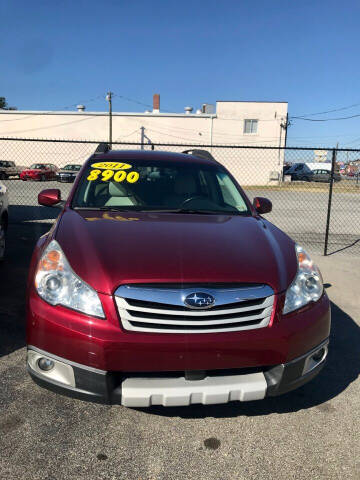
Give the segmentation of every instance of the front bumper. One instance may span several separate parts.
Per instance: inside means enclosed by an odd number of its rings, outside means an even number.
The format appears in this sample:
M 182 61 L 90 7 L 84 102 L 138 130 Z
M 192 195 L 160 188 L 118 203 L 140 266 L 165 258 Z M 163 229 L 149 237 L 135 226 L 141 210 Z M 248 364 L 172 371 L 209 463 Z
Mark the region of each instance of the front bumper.
M 175 406 L 186 406 L 192 404 L 218 404 L 233 401 L 243 401 L 260 400 L 266 397 L 279 395 L 298 388 L 315 377 L 325 365 L 328 349 L 328 338 L 315 348 L 290 362 L 263 369 L 236 369 L 230 372 L 225 370 L 202 372 L 166 372 L 147 374 L 128 374 L 117 372 L 108 372 L 72 362 L 30 346 L 28 347 L 27 368 L 34 381 L 45 388 L 80 399 L 110 404 L 120 404 L 130 407 L 148 407 L 152 405 Z M 38 364 L 40 358 L 52 360 L 54 365 L 51 371 L 42 371 Z
M 56 178 L 57 181 L 61 183 L 73 183 L 75 181 L 76 177 L 77 176 L 69 176 L 57 175 Z

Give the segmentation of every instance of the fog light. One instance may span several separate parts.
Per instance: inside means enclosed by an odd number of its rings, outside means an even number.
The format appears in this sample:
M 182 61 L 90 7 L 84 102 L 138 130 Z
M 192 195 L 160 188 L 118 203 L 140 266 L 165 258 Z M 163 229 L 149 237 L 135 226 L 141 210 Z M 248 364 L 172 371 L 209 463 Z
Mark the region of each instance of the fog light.
M 312 359 L 317 362 L 321 360 L 324 356 L 325 352 L 325 350 L 326 349 L 322 348 L 321 349 L 317 351 L 313 356 L 312 354 Z
M 38 360 L 38 367 L 42 370 L 47 372 L 53 369 L 54 367 L 54 363 L 52 360 L 42 357 Z

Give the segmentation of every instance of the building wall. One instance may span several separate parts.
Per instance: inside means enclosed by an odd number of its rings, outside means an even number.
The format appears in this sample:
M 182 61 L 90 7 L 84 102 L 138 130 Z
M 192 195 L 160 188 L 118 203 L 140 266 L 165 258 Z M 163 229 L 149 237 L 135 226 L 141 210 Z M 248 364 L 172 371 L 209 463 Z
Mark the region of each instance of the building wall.
M 286 121 L 287 103 L 279 102 L 226 102 L 218 101 L 215 115 L 200 114 L 134 113 L 113 113 L 113 141 L 128 142 L 195 144 L 214 145 L 211 151 L 216 159 L 225 165 L 242 184 L 265 184 L 269 182 L 271 171 L 282 171 L 283 151 L 219 148 L 215 145 L 268 146 L 284 146 L 284 130 L 280 124 Z M 109 133 L 109 118 L 107 113 L 95 112 L 38 112 L 0 111 L 0 137 L 13 138 L 107 141 Z M 59 144 L 36 142 L 8 142 L 0 141 L 0 159 L 14 160 L 18 165 L 27 165 L 36 161 L 54 163 L 60 166 L 72 162 L 83 162 L 94 149 L 94 145 L 78 144 Z M 258 119 L 258 132 L 254 134 L 244 134 L 244 119 Z M 164 150 L 182 151 L 183 147 L 158 147 Z M 140 148 L 136 146 L 118 146 L 115 148 Z

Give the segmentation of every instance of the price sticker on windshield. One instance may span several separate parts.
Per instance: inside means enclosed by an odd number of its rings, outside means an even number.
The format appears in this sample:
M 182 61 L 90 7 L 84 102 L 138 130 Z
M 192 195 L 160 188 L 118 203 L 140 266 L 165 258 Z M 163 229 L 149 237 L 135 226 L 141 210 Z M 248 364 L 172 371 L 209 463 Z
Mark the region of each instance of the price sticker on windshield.
M 116 171 L 108 169 L 104 170 L 96 169 L 92 169 L 87 178 L 88 181 L 93 181 L 100 180 L 106 182 L 112 180 L 118 183 L 124 182 L 125 181 L 129 183 L 136 183 L 139 179 L 139 173 L 135 171 L 116 170 Z
M 112 170 L 127 170 L 133 167 L 129 164 L 120 162 L 99 162 L 91 165 L 91 167 L 95 169 Z

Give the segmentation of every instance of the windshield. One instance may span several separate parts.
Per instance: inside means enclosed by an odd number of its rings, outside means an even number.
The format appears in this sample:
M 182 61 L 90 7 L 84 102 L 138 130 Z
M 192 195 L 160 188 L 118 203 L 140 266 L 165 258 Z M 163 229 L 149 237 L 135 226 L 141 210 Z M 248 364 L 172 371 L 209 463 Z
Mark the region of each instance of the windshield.
M 34 164 L 30 166 L 30 169 L 45 169 L 46 167 L 46 165 L 44 164 Z
M 78 171 L 80 170 L 81 166 L 82 165 L 67 165 L 61 169 L 64 169 L 62 170 Z
M 129 163 L 115 162 L 93 162 L 84 171 L 82 175 L 72 203 L 73 208 L 113 210 L 174 211 L 201 213 L 220 213 L 249 215 L 250 213 L 244 198 L 230 177 L 222 167 L 216 164 L 212 165 L 205 165 L 187 162 L 171 162 L 152 160 L 129 160 Z

